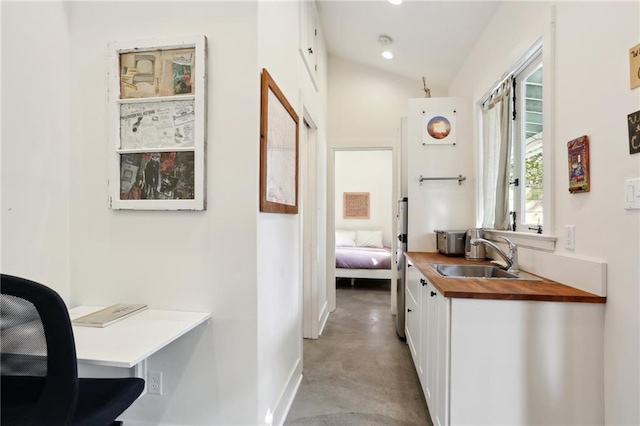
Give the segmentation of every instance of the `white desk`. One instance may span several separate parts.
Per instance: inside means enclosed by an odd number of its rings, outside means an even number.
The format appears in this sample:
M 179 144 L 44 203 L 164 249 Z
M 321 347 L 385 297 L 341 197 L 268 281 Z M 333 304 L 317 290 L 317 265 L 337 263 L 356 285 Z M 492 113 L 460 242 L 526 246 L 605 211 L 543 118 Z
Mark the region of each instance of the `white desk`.
M 78 363 L 97 366 L 116 367 L 134 369 L 134 375 L 146 379 L 146 359 L 162 348 L 209 319 L 212 315 L 208 313 L 154 310 L 148 309 L 103 328 L 73 326 L 74 336 Z M 99 306 L 80 306 L 69 310 L 69 315 L 72 320 L 104 308 Z

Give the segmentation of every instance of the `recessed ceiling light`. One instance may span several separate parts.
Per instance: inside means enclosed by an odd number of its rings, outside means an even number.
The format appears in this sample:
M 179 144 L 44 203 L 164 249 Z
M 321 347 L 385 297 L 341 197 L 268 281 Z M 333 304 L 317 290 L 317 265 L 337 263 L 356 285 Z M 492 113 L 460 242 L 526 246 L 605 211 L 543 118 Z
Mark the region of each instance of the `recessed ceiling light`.
M 389 49 L 389 47 L 393 44 L 393 40 L 389 36 L 385 35 L 379 35 L 378 40 L 379 44 L 383 46 L 385 49 Z M 389 50 L 385 50 L 382 52 L 382 56 L 387 59 L 392 59 L 393 55 L 391 51 Z
M 404 1 L 402 0 L 388 0 L 389 2 L 390 3 L 394 5 L 399 5 Z
M 393 41 L 390 36 L 384 35 L 380 35 L 378 39 L 379 44 L 380 44 L 383 46 L 388 46 L 392 44 L 393 42 Z

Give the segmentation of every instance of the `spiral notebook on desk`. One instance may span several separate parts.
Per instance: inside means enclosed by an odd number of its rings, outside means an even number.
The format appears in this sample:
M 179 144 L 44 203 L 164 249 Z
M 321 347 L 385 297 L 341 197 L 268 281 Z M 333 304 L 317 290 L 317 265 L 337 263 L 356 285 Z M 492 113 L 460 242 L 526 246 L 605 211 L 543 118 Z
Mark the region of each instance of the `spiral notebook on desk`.
M 91 327 L 103 328 L 121 320 L 141 312 L 147 309 L 147 304 L 116 304 L 90 314 L 72 320 L 72 325 Z

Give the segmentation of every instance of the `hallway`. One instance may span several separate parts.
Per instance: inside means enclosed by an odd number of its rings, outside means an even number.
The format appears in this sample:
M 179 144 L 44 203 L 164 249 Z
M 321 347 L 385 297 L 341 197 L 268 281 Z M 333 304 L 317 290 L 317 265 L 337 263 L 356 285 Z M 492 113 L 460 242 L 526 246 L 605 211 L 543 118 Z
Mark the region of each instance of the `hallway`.
M 356 285 L 352 287 L 349 279 L 340 280 L 337 290 L 337 309 L 330 315 L 322 336 L 317 340 L 304 340 L 304 369 L 302 383 L 284 425 L 373 425 L 388 426 L 431 425 L 426 405 L 407 345 L 398 339 L 395 330 L 395 317 L 389 313 L 390 299 L 389 294 L 390 284 L 389 280 L 357 280 Z

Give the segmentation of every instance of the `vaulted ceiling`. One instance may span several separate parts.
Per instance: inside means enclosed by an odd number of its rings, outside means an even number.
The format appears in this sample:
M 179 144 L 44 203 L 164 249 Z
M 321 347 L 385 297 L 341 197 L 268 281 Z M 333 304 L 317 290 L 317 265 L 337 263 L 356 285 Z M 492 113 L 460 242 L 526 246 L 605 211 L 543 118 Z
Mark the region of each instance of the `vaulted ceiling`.
M 393 5 L 386 0 L 365 1 L 319 0 L 317 4 L 321 26 L 329 54 L 341 57 L 421 82 L 422 76 L 426 77 L 428 86 L 447 89 L 499 5 L 498 1 L 405 1 L 399 5 Z M 379 35 L 386 35 L 392 38 L 393 43 L 385 47 L 378 42 Z M 382 58 L 381 52 L 387 48 L 393 52 L 394 58 L 390 60 Z

